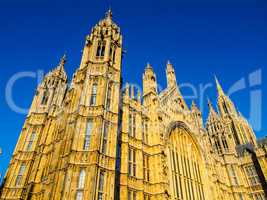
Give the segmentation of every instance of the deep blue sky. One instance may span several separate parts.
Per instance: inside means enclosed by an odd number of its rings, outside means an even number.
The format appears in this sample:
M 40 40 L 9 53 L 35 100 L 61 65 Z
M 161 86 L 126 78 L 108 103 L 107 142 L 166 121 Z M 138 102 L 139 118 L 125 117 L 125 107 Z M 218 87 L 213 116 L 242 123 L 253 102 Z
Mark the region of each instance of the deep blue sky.
M 152 64 L 156 72 L 158 82 L 162 87 L 166 87 L 165 65 L 168 58 L 174 64 L 178 83 L 190 83 L 197 87 L 201 84 L 213 83 L 213 74 L 217 74 L 226 92 L 233 83 L 242 78 L 248 83 L 248 75 L 258 69 L 262 69 L 262 85 L 235 93 L 231 97 L 245 117 L 249 117 L 249 110 L 250 106 L 249 95 L 251 90 L 262 90 L 263 98 L 263 104 L 261 109 L 263 113 L 263 126 L 261 130 L 256 132 L 258 137 L 266 136 L 267 130 L 266 120 L 267 114 L 266 104 L 267 98 L 266 87 L 267 46 L 267 0 L 241 0 L 205 1 L 151 0 L 137 0 L 133 1 L 113 0 L 112 7 L 115 22 L 121 26 L 124 38 L 124 48 L 127 52 L 123 62 L 123 79 L 140 85 L 143 69 L 148 61 Z M 70 77 L 79 64 L 85 36 L 89 33 L 93 25 L 99 21 L 103 16 L 108 7 L 107 0 L 56 0 L 38 1 L 28 0 L 24 1 L 14 0 L 0 2 L 0 62 L 1 70 L 0 92 L 1 122 L 0 127 L 1 133 L 0 146 L 3 150 L 3 154 L 0 158 L 0 172 L 4 172 L 8 164 L 26 116 L 12 111 L 5 100 L 5 91 L 6 85 L 11 76 L 18 72 L 43 70 L 46 72 L 56 66 L 60 58 L 66 50 L 68 57 L 68 61 L 66 65 L 66 69 Z M 30 106 L 36 85 L 36 80 L 29 78 L 24 78 L 16 82 L 13 91 L 14 100 L 20 106 L 26 108 Z M 215 105 L 216 95 L 214 86 L 206 91 L 205 96 L 209 96 Z M 182 89 L 184 95 L 191 95 L 191 90 Z M 205 118 L 207 114 L 206 108 L 204 114 Z

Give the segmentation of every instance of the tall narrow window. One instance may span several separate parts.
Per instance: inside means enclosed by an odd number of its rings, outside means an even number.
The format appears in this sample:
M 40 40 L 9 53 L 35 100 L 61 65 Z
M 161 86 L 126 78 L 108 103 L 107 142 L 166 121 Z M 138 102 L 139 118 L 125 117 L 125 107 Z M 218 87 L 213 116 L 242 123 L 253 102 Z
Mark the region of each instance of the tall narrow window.
M 217 152 L 220 154 L 222 153 L 221 144 L 220 146 L 219 138 L 217 137 L 215 137 L 214 140 Z
M 144 154 L 143 157 L 143 167 L 144 181 L 149 181 L 150 176 L 149 165 L 149 159 L 148 155 Z
M 34 132 L 32 132 L 31 136 L 28 143 L 27 150 L 27 151 L 31 151 L 32 149 L 33 144 L 36 136 L 36 133 Z
M 128 158 L 129 156 L 128 167 L 128 172 L 129 176 L 136 176 L 136 150 L 131 148 L 129 148 L 129 153 Z
M 236 173 L 233 165 L 230 165 L 230 176 L 232 180 L 232 184 L 234 185 L 238 185 L 238 181 Z
M 102 140 L 102 145 L 101 152 L 104 154 L 106 154 L 107 145 L 108 137 L 108 132 L 109 124 L 106 120 L 104 123 L 103 135 Z
M 223 107 L 226 114 L 229 114 L 228 109 L 225 103 L 223 101 Z
M 226 151 L 228 151 L 228 145 L 225 135 L 224 135 L 221 137 L 223 146 Z
M 193 199 L 204 200 L 205 198 L 204 194 L 204 190 L 202 178 L 202 172 L 199 168 L 203 166 L 201 155 L 197 147 L 194 145 L 188 145 L 190 140 L 193 144 L 191 136 L 184 130 L 180 128 L 176 128 L 171 132 L 170 137 L 170 147 L 169 151 L 170 161 L 170 167 L 169 165 L 171 171 L 170 176 L 171 180 L 171 186 L 173 190 L 173 194 L 172 199 Z
M 104 195 L 104 171 L 100 171 L 99 175 L 99 179 L 98 194 L 98 200 L 102 200 Z
M 136 191 L 129 189 L 128 190 L 128 200 L 136 200 Z
M 24 163 L 22 163 L 19 170 L 16 180 L 15 184 L 16 186 L 20 186 L 22 181 L 23 176 L 26 168 L 26 164 Z
M 129 117 L 129 136 L 132 137 L 136 137 L 136 116 L 134 112 L 135 111 L 130 110 Z
M 129 119 L 128 124 L 128 135 L 131 136 L 132 136 L 132 115 L 131 111 L 132 113 L 131 109 L 129 112 L 129 116 L 128 121 Z
M 110 48 L 109 57 L 110 55 L 110 59 L 114 64 L 115 60 L 115 55 L 116 49 L 114 44 L 111 44 Z
M 109 85 L 107 93 L 106 105 L 106 109 L 109 111 L 111 107 L 111 86 Z
M 133 137 L 136 137 L 136 116 L 134 112 L 132 118 L 133 118 L 132 127 L 133 127 L 132 134 Z
M 84 189 L 85 183 L 86 174 L 85 169 L 82 169 L 80 172 L 79 176 L 78 185 L 76 193 L 76 200 L 82 200 L 83 198 Z
M 87 121 L 85 134 L 84 141 L 83 150 L 89 150 L 90 142 L 92 131 L 92 127 L 93 123 L 92 119 L 88 119 Z
M 96 105 L 97 90 L 97 83 L 94 83 L 92 87 L 91 97 L 90 104 L 91 106 Z
M 42 100 L 41 103 L 42 105 L 46 105 L 48 103 L 49 95 L 49 91 L 47 90 L 45 90 L 43 94 Z
M 98 44 L 96 55 L 97 58 L 103 58 L 105 54 L 105 50 L 106 42 L 104 41 L 99 41 Z
M 236 144 L 239 145 L 240 143 L 237 133 L 234 123 L 232 123 L 231 127 L 231 131 L 232 133 Z

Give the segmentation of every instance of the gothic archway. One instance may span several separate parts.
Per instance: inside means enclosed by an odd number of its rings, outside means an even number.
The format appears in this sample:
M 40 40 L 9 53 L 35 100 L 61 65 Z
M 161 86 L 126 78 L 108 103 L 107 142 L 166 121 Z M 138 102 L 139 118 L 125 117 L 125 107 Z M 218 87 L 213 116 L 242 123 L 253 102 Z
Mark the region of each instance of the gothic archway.
M 202 157 L 200 148 L 195 139 L 190 132 L 186 125 L 180 122 L 176 122 L 168 131 L 168 159 L 169 165 L 170 183 L 170 187 L 172 199 L 187 200 L 192 200 L 190 199 L 198 200 L 202 200 L 206 199 L 204 189 L 204 179 L 203 175 L 205 170 L 203 157 Z

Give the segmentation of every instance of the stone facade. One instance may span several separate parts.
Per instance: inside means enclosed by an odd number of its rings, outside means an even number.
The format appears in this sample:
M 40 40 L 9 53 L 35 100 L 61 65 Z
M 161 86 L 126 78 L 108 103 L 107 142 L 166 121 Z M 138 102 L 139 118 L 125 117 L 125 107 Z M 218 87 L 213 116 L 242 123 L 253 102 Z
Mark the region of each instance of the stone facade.
M 267 144 L 266 140 L 257 141 L 254 133 L 247 121 L 237 112 L 234 104 L 224 92 L 217 79 L 218 101 L 218 113 L 209 102 L 210 111 L 206 124 L 203 124 L 202 114 L 193 101 L 191 108 L 186 105 L 177 85 L 174 68 L 169 61 L 166 66 L 167 88 L 158 93 L 156 76 L 150 63 L 145 69 L 143 76 L 143 93 L 128 84 L 124 87 L 121 79 L 122 47 L 122 35 L 120 29 L 112 20 L 112 14 L 109 10 L 104 19 L 100 20 L 86 39 L 80 66 L 76 71 L 69 86 L 64 66 L 66 59 L 64 55 L 57 67 L 46 75 L 43 81 L 38 87 L 4 180 L 0 199 L 35 199 L 41 200 L 56 199 L 127 200 L 178 200 L 199 200 L 210 199 L 219 200 L 223 199 L 236 200 L 261 200 L 266 199 L 267 159 Z

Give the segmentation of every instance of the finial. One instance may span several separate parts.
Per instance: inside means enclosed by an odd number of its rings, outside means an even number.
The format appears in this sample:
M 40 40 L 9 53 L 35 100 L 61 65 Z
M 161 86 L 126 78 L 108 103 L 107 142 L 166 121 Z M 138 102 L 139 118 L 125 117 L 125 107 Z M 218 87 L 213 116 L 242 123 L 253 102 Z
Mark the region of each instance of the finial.
M 60 62 L 58 66 L 58 68 L 60 71 L 64 71 L 64 66 L 66 62 L 66 53 L 64 53 L 64 54 L 60 60 Z
M 152 69 L 152 67 L 150 63 L 148 61 L 146 68 L 148 69 Z
M 112 14 L 113 16 L 112 11 L 110 6 L 109 9 L 106 13 L 106 18 L 108 19 L 112 19 Z
M 173 71 L 174 70 L 173 67 L 172 62 L 171 64 L 170 60 L 167 60 L 167 71 Z
M 212 104 L 209 98 L 207 96 L 208 105 L 210 110 L 213 109 Z

